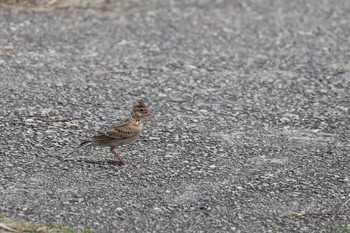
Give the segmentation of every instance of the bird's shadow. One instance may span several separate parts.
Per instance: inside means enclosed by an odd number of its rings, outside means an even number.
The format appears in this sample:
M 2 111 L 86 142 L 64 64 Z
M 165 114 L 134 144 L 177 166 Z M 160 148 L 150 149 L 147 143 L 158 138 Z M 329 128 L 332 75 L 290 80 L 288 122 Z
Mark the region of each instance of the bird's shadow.
M 112 160 L 96 160 L 81 158 L 63 158 L 59 156 L 53 156 L 61 163 L 84 163 L 96 165 L 108 165 L 119 166 L 124 165 L 119 162 L 120 161 Z
M 80 163 L 85 163 L 97 165 L 119 165 L 119 163 L 117 161 L 113 160 L 99 160 L 83 159 L 66 159 L 63 161 L 68 162 Z

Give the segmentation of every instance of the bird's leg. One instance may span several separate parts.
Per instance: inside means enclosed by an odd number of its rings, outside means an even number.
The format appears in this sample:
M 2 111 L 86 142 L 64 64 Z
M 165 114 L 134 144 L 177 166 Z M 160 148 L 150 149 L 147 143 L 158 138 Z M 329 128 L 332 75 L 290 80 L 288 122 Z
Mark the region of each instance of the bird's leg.
M 128 167 L 132 166 L 132 164 L 125 162 L 120 155 L 116 152 L 114 147 L 111 147 L 110 150 L 114 155 L 116 157 L 117 161 L 117 163 L 121 165 L 121 166 Z

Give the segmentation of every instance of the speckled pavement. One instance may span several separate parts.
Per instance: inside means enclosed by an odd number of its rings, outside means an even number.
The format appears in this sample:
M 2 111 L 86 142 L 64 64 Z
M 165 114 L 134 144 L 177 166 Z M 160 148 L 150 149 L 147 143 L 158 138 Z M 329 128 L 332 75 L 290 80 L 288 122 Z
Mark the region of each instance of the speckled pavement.
M 95 232 L 338 232 L 345 226 L 350 226 L 350 63 L 350 1 L 284 1 L 280 0 L 216 1 L 135 1 L 110 2 L 104 7 L 83 8 L 62 8 L 36 11 L 12 8 L 0 8 L 0 214 L 41 224 L 67 223 L 78 229 L 90 229 Z M 113 157 L 107 148 L 86 148 L 67 156 L 79 142 L 129 114 L 133 101 L 142 96 L 152 107 L 154 114 L 146 124 L 144 132 L 136 143 L 118 148 L 124 159 L 136 165 L 129 170 L 110 163 Z

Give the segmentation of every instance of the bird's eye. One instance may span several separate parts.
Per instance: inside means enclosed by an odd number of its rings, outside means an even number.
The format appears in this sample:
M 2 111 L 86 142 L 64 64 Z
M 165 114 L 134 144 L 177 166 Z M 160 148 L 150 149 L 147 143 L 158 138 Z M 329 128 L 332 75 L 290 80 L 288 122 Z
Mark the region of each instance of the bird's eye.
M 139 109 L 140 112 L 144 112 L 144 109 L 142 108 Z

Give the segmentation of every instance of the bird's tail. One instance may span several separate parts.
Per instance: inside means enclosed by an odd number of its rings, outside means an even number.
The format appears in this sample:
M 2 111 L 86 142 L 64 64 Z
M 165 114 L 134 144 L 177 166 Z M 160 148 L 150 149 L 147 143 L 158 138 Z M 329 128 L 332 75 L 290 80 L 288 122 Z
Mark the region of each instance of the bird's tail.
M 63 150 L 57 151 L 54 153 L 50 155 L 54 157 L 61 161 L 65 161 L 72 160 L 72 159 L 66 157 L 69 155 L 80 149 L 89 145 L 93 143 L 90 141 L 85 141 L 81 143 L 79 143 L 81 144 L 77 147 L 73 149 L 69 150 Z M 61 156 L 64 155 L 64 157 Z
M 81 143 L 80 144 L 77 148 L 76 148 L 67 153 L 67 155 L 69 155 L 78 150 L 84 147 L 88 146 L 93 142 L 89 141 L 85 141 Z

